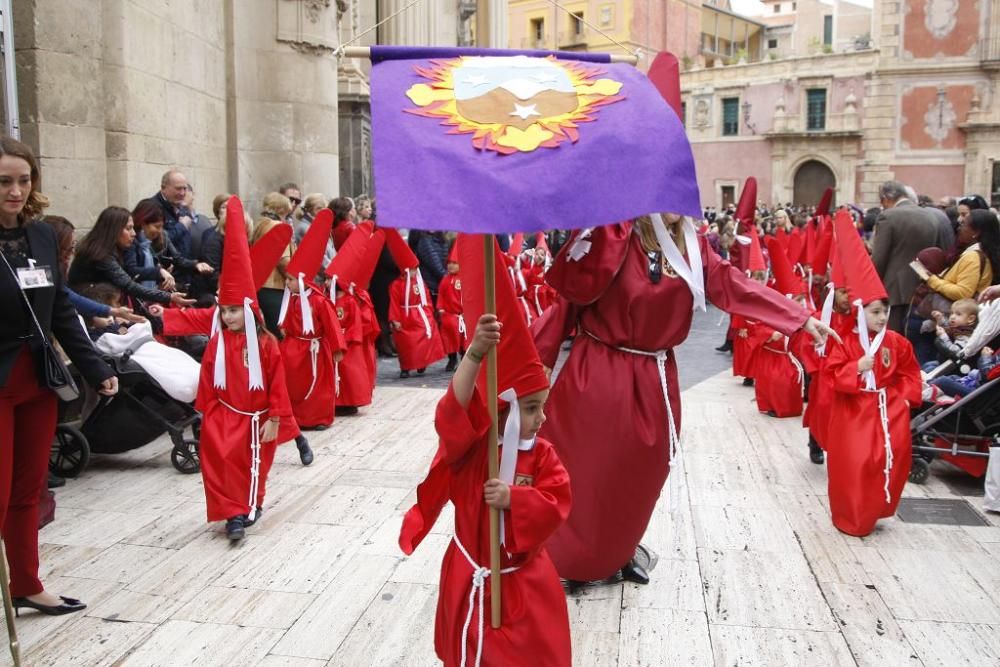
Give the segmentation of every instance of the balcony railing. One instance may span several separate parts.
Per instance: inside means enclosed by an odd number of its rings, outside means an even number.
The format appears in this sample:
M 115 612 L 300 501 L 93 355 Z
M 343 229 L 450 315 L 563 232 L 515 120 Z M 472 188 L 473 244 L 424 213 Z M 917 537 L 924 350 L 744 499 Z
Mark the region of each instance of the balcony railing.
M 548 39 L 522 38 L 521 43 L 521 49 L 546 50 L 550 50 L 551 48 L 548 44 Z
M 570 30 L 572 31 L 560 32 L 558 36 L 558 43 L 560 48 L 564 48 L 578 46 L 582 46 L 586 45 L 588 38 L 587 31 L 580 31 Z

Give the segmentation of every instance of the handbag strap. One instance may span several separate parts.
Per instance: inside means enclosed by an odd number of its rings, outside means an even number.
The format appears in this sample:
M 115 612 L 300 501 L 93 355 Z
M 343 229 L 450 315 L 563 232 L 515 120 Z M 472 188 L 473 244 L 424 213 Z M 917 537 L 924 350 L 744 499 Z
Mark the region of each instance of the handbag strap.
M 3 252 L 0 249 L 0 256 L 14 280 L 21 294 L 23 300 L 40 335 L 43 346 L 49 346 L 49 342 L 47 336 L 42 328 L 30 301 L 25 291 L 21 286 L 16 273 Z

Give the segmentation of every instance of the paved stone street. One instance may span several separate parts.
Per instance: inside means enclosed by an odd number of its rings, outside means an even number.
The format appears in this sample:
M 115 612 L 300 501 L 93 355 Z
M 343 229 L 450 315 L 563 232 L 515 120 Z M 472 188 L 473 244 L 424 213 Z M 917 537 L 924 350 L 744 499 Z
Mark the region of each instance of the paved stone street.
M 58 493 L 57 521 L 42 531 L 42 576 L 51 590 L 83 598 L 90 606 L 85 614 L 55 617 L 24 613 L 18 625 L 26 665 L 110 665 L 433 666 L 432 628 L 441 553 L 449 540 L 450 512 L 412 558 L 403 558 L 396 545 L 400 519 L 435 449 L 430 415 L 440 390 L 381 386 L 369 414 L 339 420 L 331 430 L 311 436 L 318 455 L 313 466 L 302 469 L 291 445 L 280 449 L 269 483 L 266 513 L 244 542 L 231 547 L 218 525 L 206 526 L 200 476 L 179 475 L 169 464 L 165 439 L 123 456 L 95 458 L 88 470 Z M 616 585 L 588 589 L 569 599 L 577 666 L 740 665 L 984 665 L 1000 663 L 1000 515 L 989 515 L 990 526 L 972 528 L 886 521 L 867 539 L 839 535 L 827 519 L 825 469 L 807 462 L 804 434 L 795 420 L 772 420 L 756 413 L 752 392 L 724 372 L 685 390 L 683 469 L 675 477 L 676 514 L 671 517 L 665 492 L 644 541 L 661 555 L 650 586 Z M 958 483 L 961 477 L 936 463 L 928 485 L 907 487 L 907 496 L 960 499 L 973 485 Z M 721 340 L 715 319 L 701 338 L 714 346 Z M 982 498 L 965 497 L 978 510 Z

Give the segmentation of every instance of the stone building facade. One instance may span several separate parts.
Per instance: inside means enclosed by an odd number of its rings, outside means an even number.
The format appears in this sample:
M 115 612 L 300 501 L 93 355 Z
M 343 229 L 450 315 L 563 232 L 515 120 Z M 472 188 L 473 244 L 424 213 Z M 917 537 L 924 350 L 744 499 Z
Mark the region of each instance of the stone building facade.
M 708 68 L 694 68 L 682 74 L 686 124 L 694 149 L 704 204 L 725 204 L 738 194 L 747 175 L 758 177 L 760 197 L 767 201 L 812 204 L 826 185 L 835 185 L 839 201 L 875 205 L 879 183 L 894 177 L 914 187 L 918 192 L 935 197 L 976 193 L 1000 203 L 1000 0 L 876 0 L 872 17 L 872 48 Z

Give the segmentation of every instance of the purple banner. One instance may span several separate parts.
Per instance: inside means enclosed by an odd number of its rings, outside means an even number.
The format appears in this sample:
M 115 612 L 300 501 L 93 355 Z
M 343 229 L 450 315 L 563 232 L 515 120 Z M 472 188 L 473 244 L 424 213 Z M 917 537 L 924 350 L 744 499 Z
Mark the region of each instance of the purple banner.
M 475 233 L 537 231 L 608 224 L 655 211 L 701 216 L 701 210 L 693 158 L 682 124 L 647 78 L 631 65 L 609 63 L 607 54 L 559 54 L 559 58 L 537 56 L 539 52 L 373 47 L 372 96 L 373 152 L 379 225 Z

